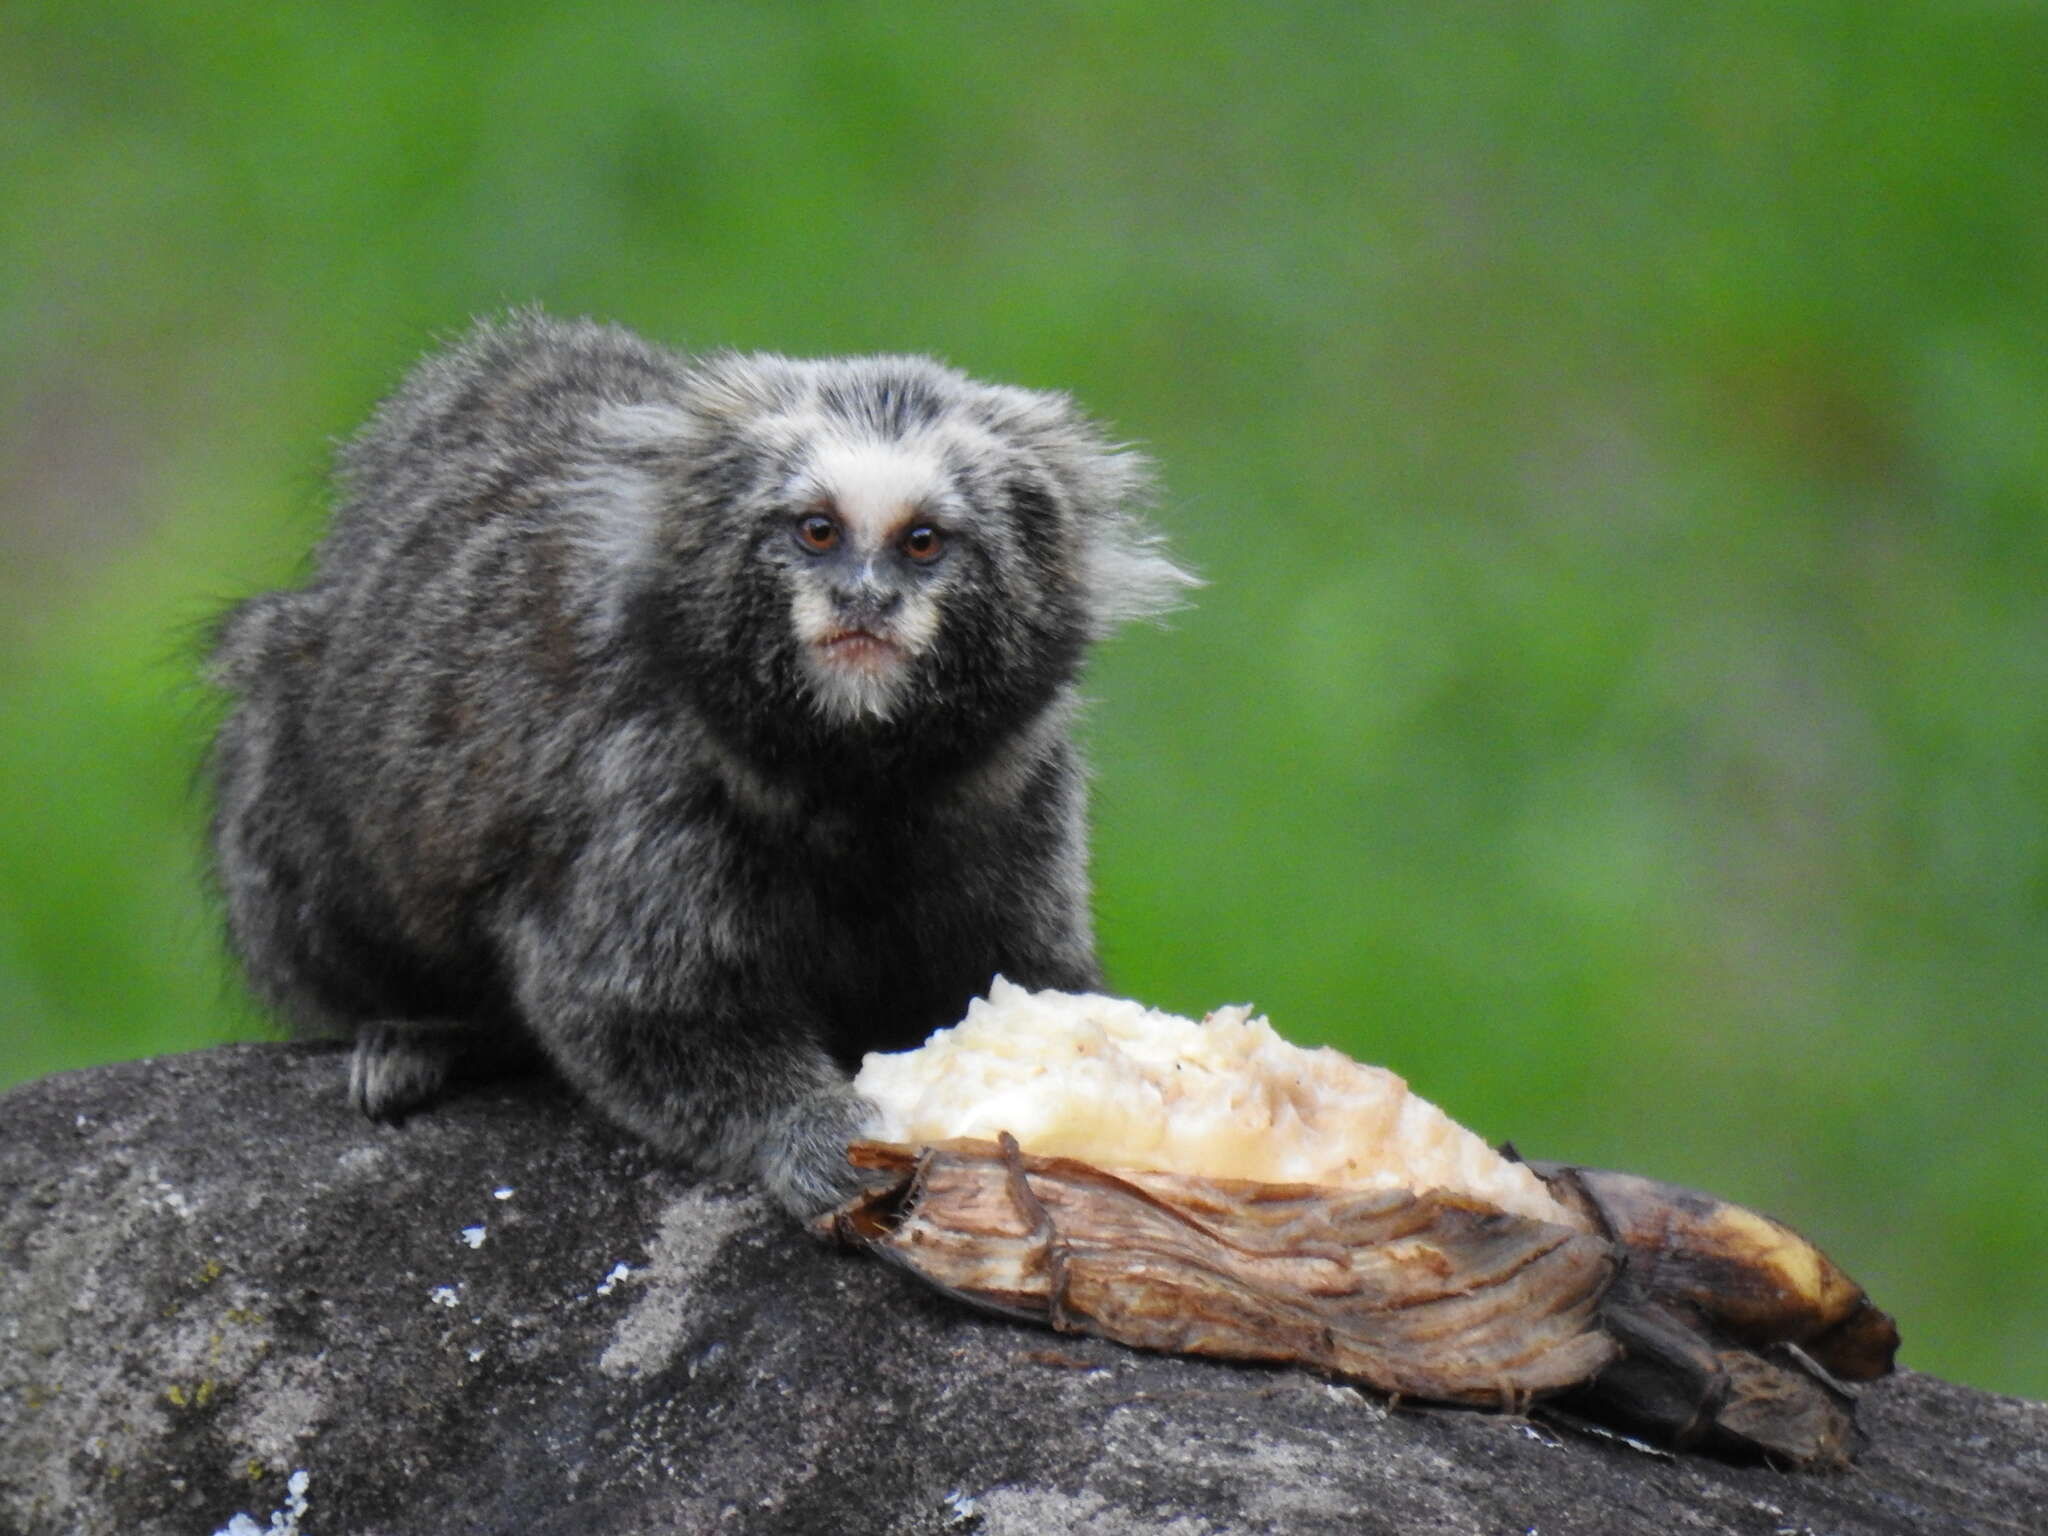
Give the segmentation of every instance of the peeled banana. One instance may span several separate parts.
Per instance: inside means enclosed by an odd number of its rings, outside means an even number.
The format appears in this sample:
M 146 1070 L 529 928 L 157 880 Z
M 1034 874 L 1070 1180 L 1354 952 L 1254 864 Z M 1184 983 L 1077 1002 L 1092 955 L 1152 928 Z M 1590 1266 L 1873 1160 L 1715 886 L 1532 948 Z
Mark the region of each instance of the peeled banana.
M 1670 1446 L 1812 1466 L 1841 1465 L 1857 1448 L 1852 1387 L 1891 1371 L 1898 1330 L 1841 1269 L 1789 1227 L 1714 1197 L 1645 1178 L 1497 1153 L 1383 1070 L 1288 1045 L 1245 1009 L 1220 1010 L 1199 1024 L 1119 999 L 1023 991 L 1000 980 L 964 1023 L 913 1052 L 869 1057 L 855 1085 L 879 1107 L 871 1138 L 849 1152 L 874 1183 L 827 1220 L 837 1235 L 980 1307 L 1145 1348 L 1299 1364 L 1403 1398 L 1540 1411 L 1615 1426 Z

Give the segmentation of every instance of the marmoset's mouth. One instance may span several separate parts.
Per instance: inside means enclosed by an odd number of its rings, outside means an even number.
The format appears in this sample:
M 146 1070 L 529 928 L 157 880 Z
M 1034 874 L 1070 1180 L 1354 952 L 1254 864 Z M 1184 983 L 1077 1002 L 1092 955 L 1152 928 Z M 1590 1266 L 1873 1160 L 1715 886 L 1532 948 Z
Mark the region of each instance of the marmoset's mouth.
M 832 664 L 870 672 L 882 671 L 899 663 L 906 656 L 903 648 L 895 642 L 866 629 L 851 628 L 828 632 L 814 642 L 818 655 Z

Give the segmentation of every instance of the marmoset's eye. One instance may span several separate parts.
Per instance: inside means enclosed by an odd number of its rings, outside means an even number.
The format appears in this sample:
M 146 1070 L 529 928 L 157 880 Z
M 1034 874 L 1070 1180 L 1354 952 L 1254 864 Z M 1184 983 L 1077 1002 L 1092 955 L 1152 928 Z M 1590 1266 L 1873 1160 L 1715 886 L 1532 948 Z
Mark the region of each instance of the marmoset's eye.
M 796 526 L 796 535 L 799 543 L 806 549 L 816 553 L 828 552 L 837 546 L 840 538 L 839 524 L 831 517 L 821 513 L 813 513 L 800 519 Z
M 944 550 L 945 540 L 939 529 L 927 524 L 920 524 L 912 527 L 904 534 L 899 546 L 904 554 L 916 563 L 929 564 L 937 560 Z

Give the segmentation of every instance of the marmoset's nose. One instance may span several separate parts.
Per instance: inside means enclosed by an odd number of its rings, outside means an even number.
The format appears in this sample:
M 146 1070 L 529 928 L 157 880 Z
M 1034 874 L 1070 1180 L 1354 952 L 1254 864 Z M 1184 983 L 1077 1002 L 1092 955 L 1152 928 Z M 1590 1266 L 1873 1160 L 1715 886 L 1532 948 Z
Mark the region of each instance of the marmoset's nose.
M 863 581 L 855 585 L 840 585 L 833 588 L 833 597 L 839 616 L 848 624 L 857 626 L 888 619 L 901 606 L 902 593 L 888 590 L 871 581 Z

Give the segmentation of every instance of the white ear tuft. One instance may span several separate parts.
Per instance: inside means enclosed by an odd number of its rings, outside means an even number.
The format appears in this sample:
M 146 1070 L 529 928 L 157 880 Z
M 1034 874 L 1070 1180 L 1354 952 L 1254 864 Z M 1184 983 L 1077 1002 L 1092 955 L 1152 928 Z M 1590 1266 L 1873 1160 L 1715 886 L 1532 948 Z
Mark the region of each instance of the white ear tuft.
M 1203 584 L 1199 578 L 1167 558 L 1159 537 L 1120 514 L 1109 527 L 1098 530 L 1086 549 L 1083 577 L 1093 637 L 1102 638 L 1124 623 L 1160 617 L 1184 605 L 1187 592 Z

